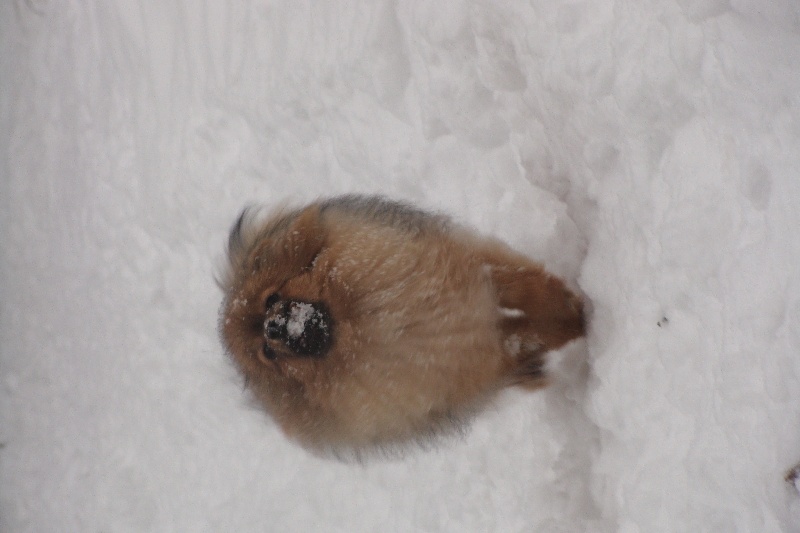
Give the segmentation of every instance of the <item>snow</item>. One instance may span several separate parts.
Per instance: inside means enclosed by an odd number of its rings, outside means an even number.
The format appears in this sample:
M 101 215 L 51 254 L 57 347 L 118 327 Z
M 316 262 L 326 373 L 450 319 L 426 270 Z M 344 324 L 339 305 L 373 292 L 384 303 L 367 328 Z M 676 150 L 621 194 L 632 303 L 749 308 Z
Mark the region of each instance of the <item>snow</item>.
M 0 3 L 0 242 L 0 531 L 336 531 L 759 532 L 800 531 L 800 495 L 785 475 L 800 459 L 800 8 L 789 0 L 414 1 L 52 2 L 16 0 Z M 229 227 L 245 204 L 293 205 L 344 192 L 382 193 L 447 213 L 536 257 L 584 293 L 591 308 L 589 337 L 560 353 L 555 385 L 541 392 L 508 391 L 461 436 L 395 459 L 354 465 L 316 458 L 286 440 L 266 416 L 251 405 L 215 334 L 220 294 L 214 283 Z
M 302 336 L 305 331 L 306 325 L 315 313 L 314 307 L 311 304 L 299 302 L 291 307 L 290 314 L 287 324 L 287 333 L 290 338 L 297 338 Z M 319 320 L 317 317 L 315 320 Z

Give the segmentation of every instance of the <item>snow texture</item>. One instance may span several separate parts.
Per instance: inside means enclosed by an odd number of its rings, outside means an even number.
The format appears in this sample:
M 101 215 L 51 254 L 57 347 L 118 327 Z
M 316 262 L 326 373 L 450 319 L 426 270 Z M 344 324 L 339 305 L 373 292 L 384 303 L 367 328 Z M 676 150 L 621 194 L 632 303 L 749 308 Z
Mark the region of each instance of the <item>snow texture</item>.
M 287 333 L 289 337 L 296 338 L 301 337 L 305 331 L 307 323 L 313 318 L 314 321 L 319 321 L 319 317 L 315 313 L 314 307 L 308 303 L 297 303 L 291 307 L 289 318 L 286 325 L 287 327 Z
M 0 3 L 0 505 L 1 531 L 325 531 L 765 532 L 800 531 L 800 496 L 784 474 L 800 460 L 800 10 L 793 0 L 482 0 L 317 2 L 308 0 L 146 1 L 10 0 Z M 556 384 L 542 393 L 506 392 L 465 434 L 403 458 L 354 465 L 316 458 L 286 440 L 265 415 L 248 403 L 239 379 L 222 352 L 216 333 L 219 292 L 213 280 L 230 224 L 245 204 L 299 203 L 344 192 L 382 193 L 447 213 L 538 258 L 584 293 L 591 307 L 589 337 L 561 353 Z

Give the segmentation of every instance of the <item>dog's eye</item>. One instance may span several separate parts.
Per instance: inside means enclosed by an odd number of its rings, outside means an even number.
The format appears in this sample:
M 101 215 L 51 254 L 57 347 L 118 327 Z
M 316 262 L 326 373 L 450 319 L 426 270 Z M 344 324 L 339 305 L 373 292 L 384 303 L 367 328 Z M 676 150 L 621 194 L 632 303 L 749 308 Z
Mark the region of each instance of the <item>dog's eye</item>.
M 265 302 L 265 309 L 269 310 L 272 306 L 280 300 L 280 295 L 277 293 L 271 293 L 267 298 Z
M 276 359 L 276 355 L 273 349 L 265 342 L 262 347 L 262 354 L 265 359 L 268 360 L 272 361 L 272 360 Z

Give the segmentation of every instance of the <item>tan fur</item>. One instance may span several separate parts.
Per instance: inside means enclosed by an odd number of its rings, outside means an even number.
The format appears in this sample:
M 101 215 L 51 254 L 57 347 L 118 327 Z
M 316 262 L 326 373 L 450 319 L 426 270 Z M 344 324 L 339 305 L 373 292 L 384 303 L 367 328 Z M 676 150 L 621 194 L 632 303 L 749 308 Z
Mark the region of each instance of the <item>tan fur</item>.
M 321 202 L 258 222 L 253 214 L 245 211 L 230 235 L 228 269 L 221 282 L 224 293 L 220 326 L 222 341 L 254 394 L 289 437 L 314 450 L 341 453 L 364 451 L 426 437 L 441 430 L 455 429 L 504 386 L 517 385 L 535 389 L 547 383 L 544 371 L 545 354 L 584 334 L 582 302 L 558 279 L 547 274 L 541 266 L 495 240 L 480 237 L 440 217 L 377 197 L 345 196 Z M 288 344 L 267 337 L 265 324 L 281 311 L 308 302 L 328 310 L 331 322 L 319 331 L 331 332 L 330 345 L 321 355 L 301 356 L 287 348 Z M 268 311 L 267 299 L 273 294 L 282 301 L 302 302 Z

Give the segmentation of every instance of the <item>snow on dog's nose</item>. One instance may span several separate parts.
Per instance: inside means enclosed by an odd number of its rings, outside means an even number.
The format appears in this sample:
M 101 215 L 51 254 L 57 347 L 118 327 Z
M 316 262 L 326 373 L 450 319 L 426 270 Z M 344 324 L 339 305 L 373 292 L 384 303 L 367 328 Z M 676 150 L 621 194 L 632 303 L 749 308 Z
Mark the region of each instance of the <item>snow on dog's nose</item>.
M 267 315 L 264 325 L 264 334 L 267 339 L 283 342 L 288 349 L 300 356 L 324 356 L 330 346 L 332 338 L 330 313 L 322 302 L 303 302 L 292 300 L 287 300 L 273 307 Z

